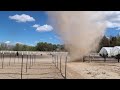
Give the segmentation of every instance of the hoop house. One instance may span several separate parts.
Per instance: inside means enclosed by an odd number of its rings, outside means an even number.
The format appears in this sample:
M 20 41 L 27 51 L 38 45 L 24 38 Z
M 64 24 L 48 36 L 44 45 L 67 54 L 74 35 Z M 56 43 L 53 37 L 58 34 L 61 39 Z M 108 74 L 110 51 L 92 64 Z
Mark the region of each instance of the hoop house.
M 100 50 L 99 54 L 102 56 L 104 56 L 111 57 L 112 55 L 112 51 L 113 47 L 104 47 Z
M 120 46 L 115 46 L 112 50 L 112 56 L 116 56 L 116 55 L 120 54 Z

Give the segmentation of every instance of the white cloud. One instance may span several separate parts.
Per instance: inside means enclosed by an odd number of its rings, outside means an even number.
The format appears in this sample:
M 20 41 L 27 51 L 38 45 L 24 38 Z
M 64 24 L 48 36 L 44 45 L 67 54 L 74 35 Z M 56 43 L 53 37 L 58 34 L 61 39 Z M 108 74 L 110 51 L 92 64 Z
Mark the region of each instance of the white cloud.
M 8 44 L 11 42 L 9 41 L 4 42 L 7 44 Z
M 33 25 L 32 27 L 36 28 L 36 31 L 40 32 L 47 31 L 52 31 L 53 29 L 54 28 L 50 25 L 46 25 L 48 24 L 41 26 L 37 24 Z
M 25 43 L 19 42 L 14 43 L 17 44 L 23 44 Z
M 27 44 L 30 46 L 36 46 L 33 44 Z
M 41 25 L 36 24 L 34 25 L 32 26 L 36 28 L 37 28 Z
M 54 37 L 60 40 L 61 38 L 60 37 L 55 35 Z
M 34 43 L 36 44 L 40 41 L 36 41 Z
M 120 30 L 120 11 L 100 11 L 102 12 L 97 13 L 102 15 L 106 18 L 103 19 L 103 22 L 105 22 L 107 26 L 107 28 L 116 28 L 116 30 Z
M 120 27 L 116 29 L 116 30 L 120 30 Z
M 16 22 L 28 22 L 35 21 L 35 19 L 34 18 L 30 16 L 25 14 L 22 14 L 20 15 L 17 14 L 13 16 L 9 16 L 10 19 L 16 20 Z

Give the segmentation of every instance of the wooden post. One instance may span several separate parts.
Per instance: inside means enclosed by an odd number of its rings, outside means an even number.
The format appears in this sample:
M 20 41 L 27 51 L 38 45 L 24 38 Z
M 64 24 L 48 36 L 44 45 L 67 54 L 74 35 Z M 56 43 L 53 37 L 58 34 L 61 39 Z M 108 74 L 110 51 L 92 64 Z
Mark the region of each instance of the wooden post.
M 61 69 L 61 60 L 62 56 L 60 56 L 60 71 L 62 74 Z
M 54 64 L 53 58 L 53 54 L 52 57 L 52 63 Z
M 32 53 L 32 67 L 33 65 L 34 55 Z
M 32 54 L 31 52 L 31 67 L 32 65 L 32 60 L 33 62 Z
M 53 54 L 53 62 L 55 65 L 55 56 Z
M 54 55 L 55 67 L 56 65 L 56 56 Z
M 33 53 L 33 55 L 33 66 L 34 64 L 35 57 Z
M 31 52 L 30 55 L 30 61 L 29 70 L 31 67 Z
M 1 61 L 2 63 L 2 50 L 0 53 Z
M 83 56 L 83 62 L 85 62 L 85 56 Z
M 2 65 L 2 69 L 3 69 L 4 61 L 4 52 L 2 53 L 3 55 Z
M 36 53 L 34 56 L 34 63 L 35 65 L 36 57 Z
M 57 56 L 57 69 L 58 67 L 58 54 Z
M 35 62 L 35 53 L 33 56 L 33 65 Z
M 1 68 L 2 68 L 3 56 L 3 52 L 1 50 Z
M 2 68 L 2 63 L 3 59 L 2 61 L 3 57 L 3 52 L 1 50 L 1 66 Z
M 66 78 L 66 74 L 67 62 L 67 57 L 66 55 L 65 66 L 65 80 Z
M 21 68 L 21 78 L 22 80 L 22 76 L 23 68 L 23 54 L 22 52 L 22 57 Z
M 15 65 L 16 54 L 13 56 L 15 56 L 14 59 L 14 63 Z
M 10 67 L 11 57 L 11 52 L 10 50 L 10 56 L 9 65 Z
M 21 54 L 18 54 L 18 64 L 19 62 L 19 55 Z
M 57 68 L 57 63 L 56 65 L 57 62 L 57 58 L 55 54 L 55 65 Z
M 104 62 L 106 62 L 106 57 L 104 57 Z
M 27 69 L 28 59 L 28 53 L 27 55 L 26 66 L 26 71 L 27 73 Z

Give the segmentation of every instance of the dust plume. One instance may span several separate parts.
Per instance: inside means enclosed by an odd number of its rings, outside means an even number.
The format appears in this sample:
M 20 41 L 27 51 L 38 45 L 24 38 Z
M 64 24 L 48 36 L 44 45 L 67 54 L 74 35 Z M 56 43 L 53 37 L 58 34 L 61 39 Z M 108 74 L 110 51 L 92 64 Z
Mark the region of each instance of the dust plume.
M 99 42 L 103 35 L 106 27 L 105 23 L 99 23 L 100 20 L 101 22 L 104 17 L 102 13 L 97 11 L 50 11 L 48 12 L 47 12 L 49 16 L 49 19 L 51 23 L 55 29 L 55 30 L 60 36 L 63 40 L 66 48 L 70 51 L 71 61 L 74 61 L 82 59 L 83 56 L 88 54 L 92 51 L 95 51 L 98 47 Z

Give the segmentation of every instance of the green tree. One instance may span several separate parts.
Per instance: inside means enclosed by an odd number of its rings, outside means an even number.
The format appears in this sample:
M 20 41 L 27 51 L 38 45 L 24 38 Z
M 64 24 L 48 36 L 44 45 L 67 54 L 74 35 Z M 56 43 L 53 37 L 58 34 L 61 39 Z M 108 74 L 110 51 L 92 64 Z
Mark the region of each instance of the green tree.
M 97 51 L 98 53 L 102 47 L 107 47 L 111 46 L 110 43 L 111 40 L 105 36 L 101 39 L 101 40 L 99 44 L 99 47 Z
M 22 51 L 22 44 L 17 43 L 14 48 L 15 51 Z
M 110 37 L 110 46 L 112 46 L 113 47 L 117 45 L 117 37 Z

